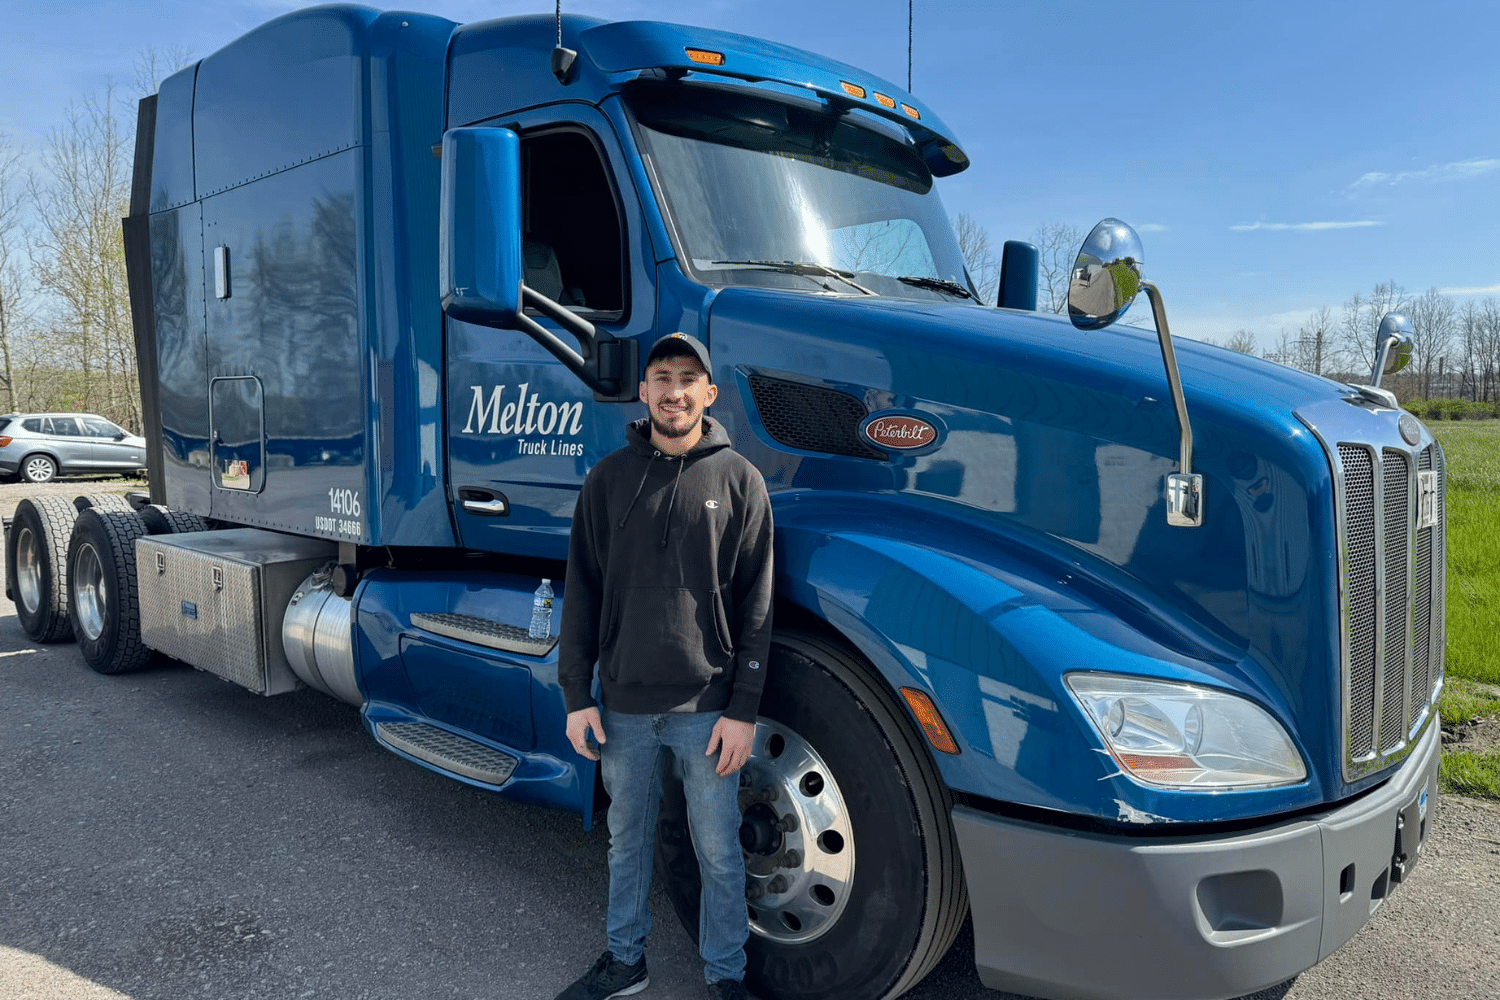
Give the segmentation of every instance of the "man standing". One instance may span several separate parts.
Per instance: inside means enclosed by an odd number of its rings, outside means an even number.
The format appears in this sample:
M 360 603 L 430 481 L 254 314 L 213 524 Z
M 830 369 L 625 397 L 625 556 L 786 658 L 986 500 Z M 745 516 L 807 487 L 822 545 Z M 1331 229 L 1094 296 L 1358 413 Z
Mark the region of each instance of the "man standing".
M 608 949 L 558 1000 L 602 1000 L 636 994 L 649 984 L 644 951 L 650 920 L 647 904 L 665 750 L 678 760 L 702 879 L 698 938 L 711 998 L 737 1000 L 747 996 L 742 984 L 748 932 L 737 773 L 750 757 L 770 640 L 772 584 L 772 517 L 763 479 L 755 467 L 731 449 L 724 428 L 703 414 L 718 396 L 707 348 L 695 338 L 676 332 L 652 345 L 639 391 L 649 415 L 626 428 L 627 445 L 599 462 L 585 482 L 574 512 L 559 652 L 559 677 L 566 701 L 568 736 L 579 755 L 599 761 L 610 798 Z M 591 693 L 596 660 L 603 705 L 603 716 Z

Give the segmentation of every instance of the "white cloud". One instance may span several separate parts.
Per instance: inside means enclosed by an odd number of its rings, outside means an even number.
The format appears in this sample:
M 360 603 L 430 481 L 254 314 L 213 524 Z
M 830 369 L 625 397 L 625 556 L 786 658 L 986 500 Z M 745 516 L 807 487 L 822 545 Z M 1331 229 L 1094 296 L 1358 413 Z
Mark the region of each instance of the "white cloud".
M 1373 220 L 1359 220 L 1357 221 L 1323 221 L 1296 223 L 1269 223 L 1261 222 L 1233 225 L 1229 227 L 1232 231 L 1283 231 L 1287 230 L 1308 231 L 1341 230 L 1382 226 L 1385 222 Z
M 1383 172 L 1367 172 L 1348 186 L 1347 193 L 1356 194 L 1409 182 L 1433 182 L 1438 183 L 1464 180 L 1500 170 L 1500 158 L 1477 158 L 1456 162 L 1436 165 L 1420 170 L 1391 173 Z
M 1451 295 L 1481 295 L 1500 294 L 1500 283 L 1488 286 L 1480 287 L 1448 287 L 1439 289 L 1440 293 Z
M 1163 232 L 1167 231 L 1169 227 L 1163 224 L 1151 223 L 1146 223 L 1136 227 L 1138 232 L 1144 232 L 1148 233 Z

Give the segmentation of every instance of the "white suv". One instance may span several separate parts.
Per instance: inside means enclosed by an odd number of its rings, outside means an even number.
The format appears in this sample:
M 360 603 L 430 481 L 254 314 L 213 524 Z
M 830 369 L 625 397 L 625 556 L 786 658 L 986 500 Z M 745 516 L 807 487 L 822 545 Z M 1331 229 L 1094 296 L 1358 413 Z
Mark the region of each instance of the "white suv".
M 0 477 L 19 476 L 33 483 L 48 482 L 60 474 L 113 473 L 129 476 L 146 467 L 146 441 L 98 415 L 55 413 L 33 414 L 11 413 L 0 417 Z

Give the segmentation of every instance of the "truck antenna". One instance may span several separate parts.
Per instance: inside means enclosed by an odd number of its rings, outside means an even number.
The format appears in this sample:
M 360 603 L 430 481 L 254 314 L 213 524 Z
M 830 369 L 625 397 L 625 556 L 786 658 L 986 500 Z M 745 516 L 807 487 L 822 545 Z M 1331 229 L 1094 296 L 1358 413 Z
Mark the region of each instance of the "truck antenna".
M 569 77 L 571 70 L 577 59 L 577 51 L 563 47 L 562 42 L 561 7 L 561 0 L 556 0 L 557 43 L 552 53 L 551 62 L 551 70 L 560 83 L 566 86 L 569 82 Z

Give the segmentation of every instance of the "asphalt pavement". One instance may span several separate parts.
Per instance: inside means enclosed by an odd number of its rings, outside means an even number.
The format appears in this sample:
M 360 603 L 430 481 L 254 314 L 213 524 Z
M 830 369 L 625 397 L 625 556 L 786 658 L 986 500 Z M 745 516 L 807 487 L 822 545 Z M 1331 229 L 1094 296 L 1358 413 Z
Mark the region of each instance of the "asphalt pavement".
M 603 950 L 606 834 L 582 829 L 579 818 L 506 801 L 427 772 L 380 749 L 361 729 L 357 710 L 309 690 L 266 699 L 184 666 L 165 664 L 116 679 L 93 674 L 70 644 L 39 647 L 23 637 L 9 602 L 0 602 L 0 1000 L 185 1000 L 189 998 L 379 1000 L 549 1000 Z M 1346 998 L 1492 1000 L 1500 994 L 1500 813 L 1494 805 L 1444 798 L 1422 863 L 1365 930 L 1324 964 L 1255 1000 Z M 652 896 L 651 998 L 702 998 L 701 965 L 659 886 Z M 972 934 L 967 927 L 942 966 L 907 996 L 916 1000 L 1008 1000 L 980 985 L 972 964 Z

